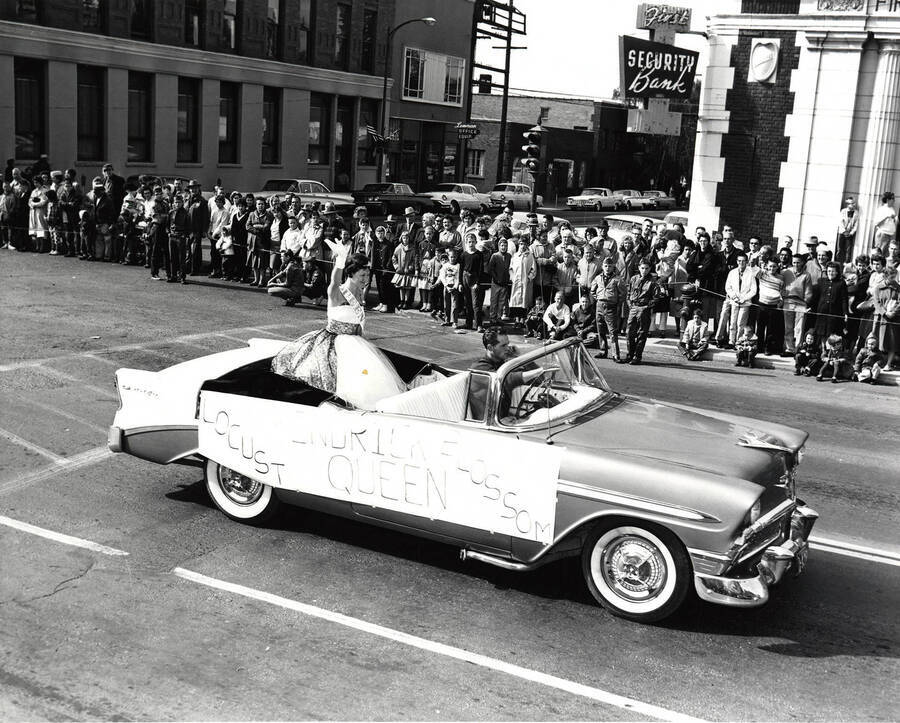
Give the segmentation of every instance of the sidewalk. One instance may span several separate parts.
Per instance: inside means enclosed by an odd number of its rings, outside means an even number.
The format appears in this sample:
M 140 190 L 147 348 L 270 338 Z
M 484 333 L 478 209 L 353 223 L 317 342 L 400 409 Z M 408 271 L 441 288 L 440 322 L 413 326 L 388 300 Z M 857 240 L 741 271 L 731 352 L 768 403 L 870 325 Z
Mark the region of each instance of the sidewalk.
M 649 338 L 644 351 L 644 356 L 660 361 L 668 361 L 672 363 L 701 364 L 712 362 L 722 365 L 733 366 L 736 359 L 735 352 L 731 350 L 721 350 L 712 346 L 704 354 L 701 362 L 688 362 L 678 350 L 678 341 L 673 338 L 667 339 Z M 789 374 L 794 374 L 794 363 L 793 358 L 760 354 L 755 357 L 755 368 L 780 370 Z M 877 385 L 888 386 L 900 386 L 900 371 L 890 371 L 881 373 Z

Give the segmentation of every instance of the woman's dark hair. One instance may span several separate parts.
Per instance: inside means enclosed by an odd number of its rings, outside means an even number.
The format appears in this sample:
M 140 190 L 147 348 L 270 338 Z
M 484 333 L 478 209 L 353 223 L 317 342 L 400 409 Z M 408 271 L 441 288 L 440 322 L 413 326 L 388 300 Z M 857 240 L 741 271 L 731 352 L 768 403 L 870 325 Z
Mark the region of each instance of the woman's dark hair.
M 295 255 L 294 252 L 289 249 L 285 249 L 281 252 L 289 262 L 295 259 Z
M 363 253 L 354 253 L 349 256 L 345 265 L 345 278 L 350 278 L 359 271 L 364 269 L 368 269 L 369 265 L 369 258 Z
M 888 191 L 882 194 L 881 199 L 881 203 L 888 203 L 895 200 L 895 193 Z
M 885 259 L 883 255 L 879 254 L 873 254 L 870 259 L 870 264 L 874 264 L 877 262 L 884 266 L 885 264 Z
M 834 268 L 840 275 L 841 271 L 841 266 L 839 263 L 835 262 L 831 261 L 833 262 L 828 262 L 824 265 L 826 269 L 830 268 Z
M 482 342 L 485 349 L 495 346 L 498 342 L 499 338 L 505 334 L 501 327 L 490 327 L 483 333 Z
M 791 263 L 793 259 L 793 254 L 791 250 L 786 247 L 784 247 L 778 251 L 778 257 L 787 256 L 787 263 Z
M 871 262 L 867 254 L 859 254 L 854 260 L 854 264 L 862 264 L 867 265 Z

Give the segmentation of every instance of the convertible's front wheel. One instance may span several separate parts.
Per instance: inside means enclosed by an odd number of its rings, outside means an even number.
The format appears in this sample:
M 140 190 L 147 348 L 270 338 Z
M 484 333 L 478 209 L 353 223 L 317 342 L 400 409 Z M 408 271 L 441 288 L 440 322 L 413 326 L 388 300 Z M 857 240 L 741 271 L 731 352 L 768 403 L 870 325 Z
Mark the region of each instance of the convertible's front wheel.
M 582 567 L 588 587 L 596 600 L 615 615 L 638 622 L 656 622 L 672 614 L 682 603 L 688 591 L 691 577 L 691 565 L 684 547 L 674 535 L 659 526 L 643 522 L 636 522 L 628 524 L 600 525 L 589 534 L 582 552 Z
M 207 460 L 205 471 L 206 487 L 213 502 L 225 515 L 234 520 L 254 524 L 260 524 L 271 518 L 279 506 L 279 499 L 274 495 L 271 487 L 251 479 L 212 460 Z

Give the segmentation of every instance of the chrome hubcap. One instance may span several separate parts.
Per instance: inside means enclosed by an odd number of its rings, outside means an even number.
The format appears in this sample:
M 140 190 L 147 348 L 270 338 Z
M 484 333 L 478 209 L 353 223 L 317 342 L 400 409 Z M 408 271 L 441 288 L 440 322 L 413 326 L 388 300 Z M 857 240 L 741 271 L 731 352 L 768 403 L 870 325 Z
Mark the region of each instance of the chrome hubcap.
M 664 558 L 657 547 L 645 539 L 631 535 L 618 538 L 604 548 L 600 562 L 600 571 L 606 584 L 618 595 L 628 600 L 639 601 L 650 600 L 660 593 L 666 583 L 667 569 Z
M 220 466 L 218 472 L 218 479 L 220 488 L 231 501 L 239 505 L 251 505 L 258 501 L 264 490 L 264 485 L 236 472 L 229 468 Z

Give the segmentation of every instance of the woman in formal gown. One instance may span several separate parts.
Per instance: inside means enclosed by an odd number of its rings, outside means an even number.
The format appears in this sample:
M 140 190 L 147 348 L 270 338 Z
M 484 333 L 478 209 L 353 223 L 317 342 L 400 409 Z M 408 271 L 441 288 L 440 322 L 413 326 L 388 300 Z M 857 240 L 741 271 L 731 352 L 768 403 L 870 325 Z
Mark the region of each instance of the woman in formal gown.
M 367 256 L 358 253 L 347 256 L 347 248 L 335 243 L 333 250 L 334 264 L 327 293 L 327 320 L 324 328 L 307 334 L 286 345 L 273 359 L 272 370 L 279 375 L 298 380 L 324 391 L 332 393 L 357 408 L 372 409 L 379 400 L 406 391 L 407 387 L 385 355 L 363 336 L 365 323 L 364 292 L 368 288 L 370 271 Z M 341 284 L 342 274 L 346 280 Z

